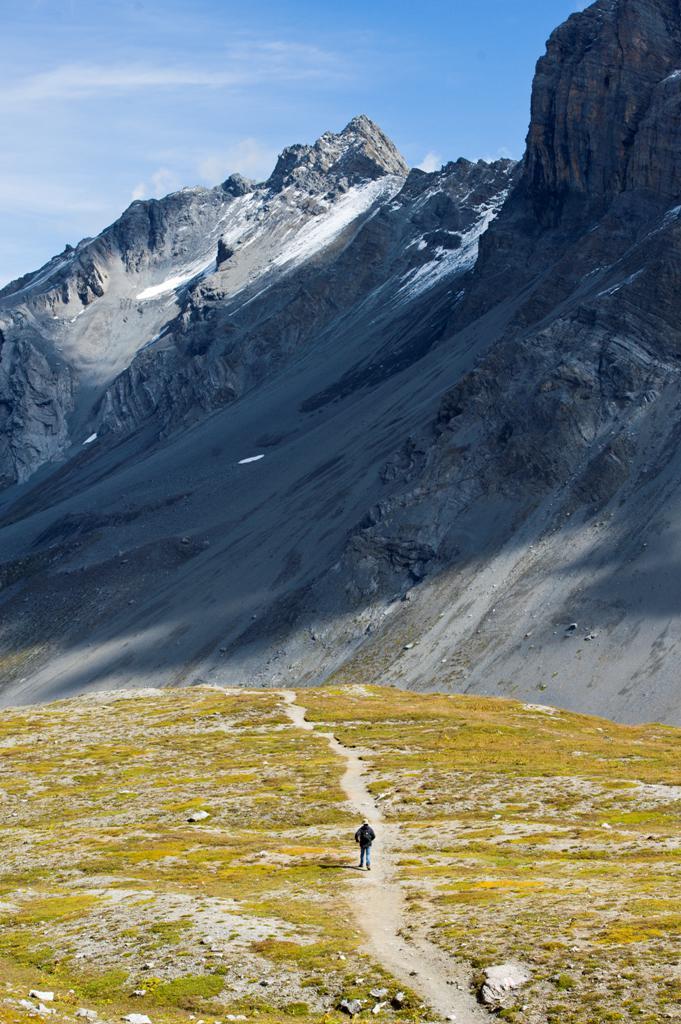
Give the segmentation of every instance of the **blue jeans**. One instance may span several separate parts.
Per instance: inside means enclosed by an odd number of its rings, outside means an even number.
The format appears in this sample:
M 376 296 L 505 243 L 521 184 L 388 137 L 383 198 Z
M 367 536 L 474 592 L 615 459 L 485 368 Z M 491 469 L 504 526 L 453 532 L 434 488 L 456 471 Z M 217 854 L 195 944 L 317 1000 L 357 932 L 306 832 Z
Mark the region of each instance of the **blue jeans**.
M 371 862 L 371 846 L 361 846 L 360 861 L 360 867 L 363 867 L 366 860 L 366 866 L 369 867 Z

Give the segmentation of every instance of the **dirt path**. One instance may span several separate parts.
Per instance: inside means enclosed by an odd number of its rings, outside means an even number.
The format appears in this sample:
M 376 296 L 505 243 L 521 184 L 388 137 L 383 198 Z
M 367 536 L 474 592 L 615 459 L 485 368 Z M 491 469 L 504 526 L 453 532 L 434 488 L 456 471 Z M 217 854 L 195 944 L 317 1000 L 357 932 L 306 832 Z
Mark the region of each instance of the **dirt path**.
M 345 760 L 346 768 L 340 784 L 359 817 L 367 817 L 376 828 L 377 835 L 371 872 L 358 872 L 352 880 L 356 897 L 353 901 L 357 911 L 357 922 L 366 935 L 370 950 L 378 961 L 398 980 L 418 993 L 430 1007 L 445 1019 L 462 1024 L 489 1024 L 489 1014 L 479 1006 L 469 992 L 467 976 L 445 953 L 422 936 L 403 937 L 401 932 L 409 922 L 402 887 L 397 877 L 395 858 L 398 825 L 384 823 L 379 807 L 371 795 L 364 777 L 364 767 L 357 751 L 341 744 L 333 734 L 318 731 L 305 719 L 306 709 L 297 702 L 297 694 L 293 691 L 279 691 L 284 699 L 288 716 L 297 727 L 324 737 L 332 750 Z

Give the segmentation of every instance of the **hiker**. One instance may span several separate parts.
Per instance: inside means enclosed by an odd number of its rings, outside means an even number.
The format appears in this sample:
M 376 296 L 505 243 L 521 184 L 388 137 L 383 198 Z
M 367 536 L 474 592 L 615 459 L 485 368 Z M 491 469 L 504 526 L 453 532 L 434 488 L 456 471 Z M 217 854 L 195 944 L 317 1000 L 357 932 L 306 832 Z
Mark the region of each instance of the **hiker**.
M 364 819 L 362 824 L 355 834 L 355 841 L 360 844 L 360 862 L 359 867 L 363 868 L 366 861 L 366 870 L 371 870 L 370 860 L 371 862 L 371 846 L 376 836 L 367 819 Z

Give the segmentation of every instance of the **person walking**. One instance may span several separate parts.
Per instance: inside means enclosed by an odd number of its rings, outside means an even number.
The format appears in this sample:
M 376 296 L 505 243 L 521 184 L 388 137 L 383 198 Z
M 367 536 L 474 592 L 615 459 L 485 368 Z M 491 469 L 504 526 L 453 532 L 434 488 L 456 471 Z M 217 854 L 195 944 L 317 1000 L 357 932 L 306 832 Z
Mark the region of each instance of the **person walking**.
M 371 846 L 376 837 L 375 833 L 367 819 L 365 819 L 355 834 L 355 840 L 360 846 L 360 869 L 366 864 L 366 869 L 371 871 Z

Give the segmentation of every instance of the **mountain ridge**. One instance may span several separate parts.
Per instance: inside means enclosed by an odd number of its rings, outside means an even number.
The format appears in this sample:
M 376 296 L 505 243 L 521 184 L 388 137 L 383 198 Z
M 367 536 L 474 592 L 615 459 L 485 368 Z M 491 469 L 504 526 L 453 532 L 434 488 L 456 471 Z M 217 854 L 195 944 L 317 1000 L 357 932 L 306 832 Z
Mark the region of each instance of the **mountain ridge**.
M 506 694 L 636 721 L 642 716 L 681 722 L 681 700 L 674 669 L 681 598 L 676 590 L 674 521 L 681 481 L 677 463 L 679 356 L 678 302 L 679 200 L 676 118 L 681 109 L 675 66 L 681 66 L 681 12 L 671 0 L 600 0 L 555 31 L 535 75 L 527 153 L 521 164 L 456 161 L 431 174 L 403 168 L 379 129 L 350 121 L 347 164 L 333 135 L 286 152 L 275 178 L 278 192 L 238 182 L 216 208 L 188 197 L 192 225 L 211 224 L 209 248 L 171 251 L 172 260 L 134 279 L 134 302 L 110 320 L 122 341 L 70 420 L 79 440 L 96 439 L 0 500 L 0 541 L 7 554 L 0 644 L 6 653 L 4 700 L 152 681 L 272 686 L 332 679 L 390 680 L 406 687 Z M 356 143 L 372 150 L 358 161 L 362 173 L 382 173 L 357 183 Z M 73 327 L 91 344 L 95 336 L 85 313 Z M 87 307 L 106 310 L 106 296 Z

